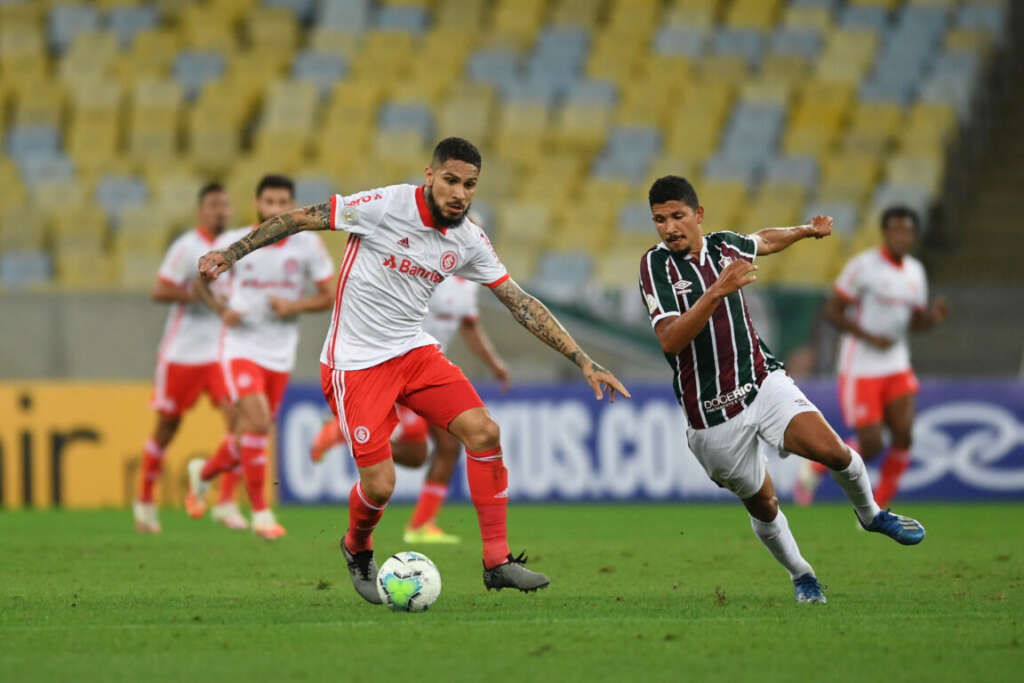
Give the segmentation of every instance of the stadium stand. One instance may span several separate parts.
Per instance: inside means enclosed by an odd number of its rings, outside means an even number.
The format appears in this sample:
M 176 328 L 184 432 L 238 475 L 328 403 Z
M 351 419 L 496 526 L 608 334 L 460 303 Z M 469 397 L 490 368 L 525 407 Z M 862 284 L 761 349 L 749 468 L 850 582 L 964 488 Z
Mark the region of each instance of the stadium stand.
M 947 147 L 971 113 L 972 87 L 1001 39 L 1007 3 L 996 0 L 381 0 L 251 0 L 74 2 L 0 0 L 0 202 L 2 206 L 0 281 L 10 287 L 49 283 L 65 288 L 142 288 L 167 241 L 190 222 L 190 196 L 204 179 L 223 179 L 233 196 L 239 223 L 252 219 L 249 198 L 254 177 L 271 169 L 297 175 L 300 201 L 315 201 L 329 192 L 414 179 L 434 139 L 455 133 L 477 141 L 485 154 L 485 175 L 478 201 L 501 252 L 520 279 L 545 284 L 544 295 L 569 302 L 585 287 L 633 288 L 636 257 L 653 241 L 644 201 L 650 179 L 670 171 L 694 178 L 712 227 L 752 231 L 767 224 L 797 222 L 818 211 L 834 215 L 839 239 L 812 253 L 798 248 L 779 256 L 764 272 L 764 280 L 781 285 L 820 287 L 832 280 L 844 259 L 870 239 L 881 206 L 897 200 L 926 210 L 935 200 L 944 176 Z M 72 205 L 82 226 L 68 223 Z

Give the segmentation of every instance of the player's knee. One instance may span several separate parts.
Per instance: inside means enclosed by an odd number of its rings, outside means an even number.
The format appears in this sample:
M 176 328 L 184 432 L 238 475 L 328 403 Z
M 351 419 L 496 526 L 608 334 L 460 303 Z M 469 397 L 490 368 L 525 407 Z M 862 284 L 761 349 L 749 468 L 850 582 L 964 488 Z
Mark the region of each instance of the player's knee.
M 465 444 L 468 450 L 477 452 L 491 450 L 500 447 L 500 429 L 497 423 L 489 416 L 479 421 L 479 422 L 467 437 Z
M 364 474 L 361 480 L 361 487 L 364 493 L 373 503 L 383 505 L 389 501 L 393 493 L 395 486 L 395 472 L 393 468 L 389 468 L 368 476 Z
M 894 448 L 908 450 L 912 445 L 912 435 L 910 431 L 906 430 L 894 430 L 892 433 L 892 447 Z
M 821 444 L 817 449 L 817 460 L 831 470 L 842 470 L 849 466 L 850 462 L 849 446 L 837 439 L 831 439 L 826 443 Z

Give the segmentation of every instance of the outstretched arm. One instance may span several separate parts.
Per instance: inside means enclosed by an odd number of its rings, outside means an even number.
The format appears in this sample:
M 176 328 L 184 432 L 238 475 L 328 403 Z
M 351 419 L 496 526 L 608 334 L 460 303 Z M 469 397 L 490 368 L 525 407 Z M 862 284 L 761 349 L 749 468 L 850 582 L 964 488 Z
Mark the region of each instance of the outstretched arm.
M 911 322 L 911 329 L 914 331 L 924 331 L 944 322 L 948 315 L 949 305 L 945 298 L 940 296 L 933 300 L 932 304 L 928 307 L 914 310 Z
M 168 279 L 158 278 L 154 283 L 150 293 L 151 300 L 162 303 L 190 303 L 195 300 L 195 296 L 192 291 L 190 283 L 188 282 L 181 286 L 175 284 Z
M 818 239 L 830 235 L 832 231 L 832 217 L 818 215 L 814 217 L 810 223 L 794 227 L 766 228 L 759 231 L 753 235 L 758 244 L 757 255 L 765 255 L 780 252 L 801 239 L 812 237 Z
M 329 202 L 298 208 L 271 218 L 260 224 L 257 228 L 223 250 L 210 252 L 201 257 L 199 264 L 200 274 L 210 279 L 215 279 L 241 258 L 255 250 L 281 240 L 295 233 L 306 230 L 325 230 L 331 227 L 331 206 Z
M 606 388 L 612 402 L 617 392 L 628 398 L 630 394 L 616 377 L 596 363 L 583 351 L 564 328 L 542 303 L 524 291 L 510 278 L 492 290 L 497 297 L 510 311 L 513 317 L 536 337 L 568 358 L 581 369 L 586 380 L 593 390 L 598 401 L 603 398 L 602 387 Z

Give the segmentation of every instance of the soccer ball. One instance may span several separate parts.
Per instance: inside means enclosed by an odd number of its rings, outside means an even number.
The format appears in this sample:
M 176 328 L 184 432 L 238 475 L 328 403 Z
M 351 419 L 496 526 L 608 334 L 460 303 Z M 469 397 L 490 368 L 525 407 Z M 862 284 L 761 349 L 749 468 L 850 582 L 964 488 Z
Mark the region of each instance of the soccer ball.
M 437 568 L 429 558 L 417 552 L 403 551 L 390 556 L 380 567 L 377 578 L 377 589 L 382 602 L 393 610 L 400 611 L 425 611 L 439 598 L 442 586 L 441 576 Z

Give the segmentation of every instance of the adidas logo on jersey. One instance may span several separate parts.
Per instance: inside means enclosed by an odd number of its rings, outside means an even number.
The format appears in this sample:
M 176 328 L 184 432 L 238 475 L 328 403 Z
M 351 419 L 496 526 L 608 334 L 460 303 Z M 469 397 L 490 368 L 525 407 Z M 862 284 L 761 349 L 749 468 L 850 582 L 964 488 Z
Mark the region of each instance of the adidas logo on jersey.
M 681 280 L 673 284 L 673 289 L 676 293 L 683 294 L 687 294 L 692 290 L 693 284 L 691 281 Z
M 409 238 L 405 237 L 397 241 L 398 245 L 404 248 L 409 248 L 410 246 Z

